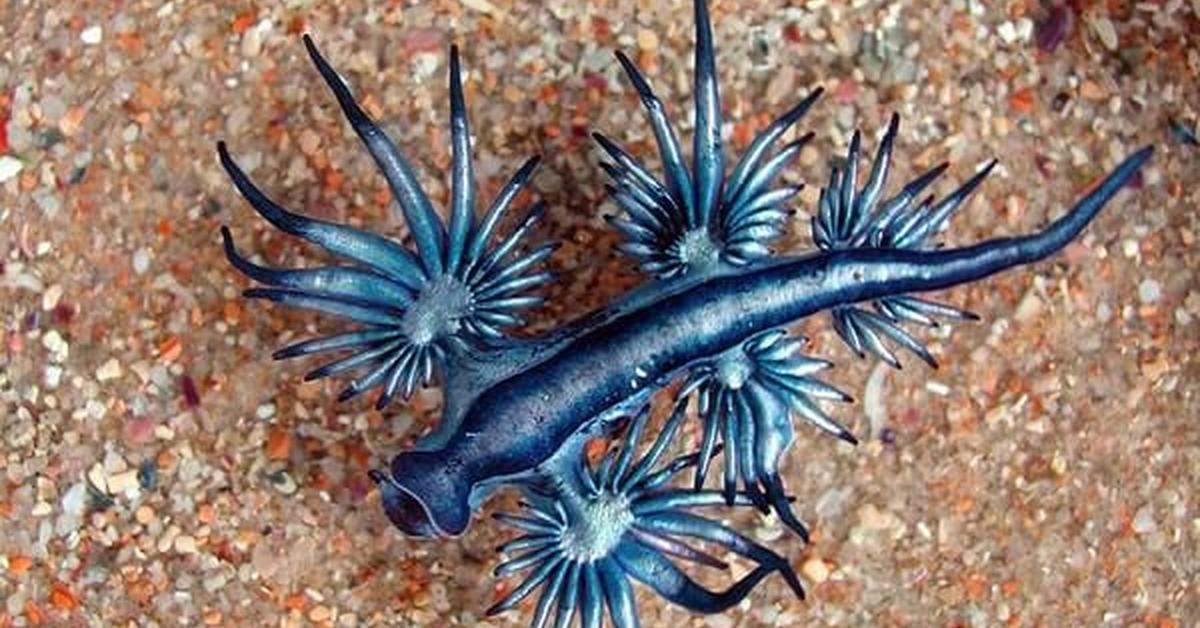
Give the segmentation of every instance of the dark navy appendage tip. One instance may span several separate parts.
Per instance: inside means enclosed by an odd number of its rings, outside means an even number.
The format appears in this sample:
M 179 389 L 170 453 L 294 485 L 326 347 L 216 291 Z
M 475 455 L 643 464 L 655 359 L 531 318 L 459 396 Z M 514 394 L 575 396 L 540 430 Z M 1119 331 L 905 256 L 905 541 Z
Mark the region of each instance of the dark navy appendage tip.
M 349 88 L 306 35 L 304 43 L 322 78 L 384 176 L 409 230 L 412 244 L 288 211 L 256 187 L 220 142 L 220 161 L 250 205 L 276 228 L 317 245 L 339 261 L 325 267 L 286 269 L 261 265 L 239 251 L 228 228 L 221 228 L 226 255 L 236 269 L 259 284 L 244 295 L 350 320 L 351 329 L 294 343 L 275 352 L 276 359 L 333 355 L 305 378 L 348 377 L 339 400 L 375 390 L 378 409 L 435 381 L 443 387 L 445 404 L 438 428 L 372 475 L 388 518 L 408 536 L 427 538 L 460 535 L 490 493 L 509 486 L 523 493 L 520 513 L 495 516 L 522 534 L 499 548 L 508 558 L 495 569 L 497 577 L 524 575 L 487 613 L 505 612 L 539 591 L 532 624 L 600 626 L 605 615 L 620 628 L 639 625 L 632 583 L 642 583 L 670 602 L 700 613 L 717 613 L 743 600 L 763 578 L 776 573 L 801 598 L 804 590 L 787 560 L 699 510 L 737 506 L 772 513 L 806 542 L 809 534 L 784 486 L 781 467 L 796 435 L 794 416 L 848 444 L 858 440 L 826 412 L 826 402 L 851 402 L 851 397 L 818 377 L 831 363 L 804 354 L 805 340 L 783 330 L 806 317 L 827 313 L 836 332 L 854 352 L 900 367 L 900 351 L 936 367 L 936 359 L 910 328 L 978 318 L 974 314 L 918 295 L 966 283 L 1052 255 L 1074 239 L 1152 156 L 1150 146 L 1131 154 L 1068 212 L 1038 233 L 943 249 L 937 236 L 996 166 L 990 161 L 940 200 L 927 191 L 950 167 L 940 163 L 897 188 L 888 184 L 901 119 L 893 115 L 864 174 L 858 173 L 865 139 L 857 131 L 809 214 L 815 250 L 799 256 L 777 256 L 769 246 L 790 227 L 798 186 L 776 183 L 813 134 L 780 143 L 822 95 L 819 87 L 764 128 L 729 169 L 726 164 L 712 29 L 705 0 L 696 0 L 695 116 L 690 165 L 664 105 L 636 65 L 618 51 L 617 58 L 646 113 L 660 155 L 661 175 L 605 135 L 594 133 L 617 213 L 606 217 L 625 239 L 619 248 L 654 280 L 615 303 L 540 337 L 511 337 L 508 330 L 522 326 L 552 275 L 541 267 L 556 245 L 527 243 L 545 209 L 534 201 L 506 235 L 498 228 L 534 175 L 538 158 L 527 159 L 486 207 L 479 207 L 458 49 L 450 49 L 449 75 L 451 158 L 449 207 L 443 220 L 396 145 L 356 102 Z M 727 571 L 726 552 L 753 566 L 723 591 L 708 590 L 685 573 L 682 564 Z M 650 397 L 672 385 L 672 410 L 654 433 Z M 699 448 L 681 453 L 679 434 L 690 415 L 698 421 Z M 584 446 L 594 438 L 613 438 L 618 444 L 590 462 Z

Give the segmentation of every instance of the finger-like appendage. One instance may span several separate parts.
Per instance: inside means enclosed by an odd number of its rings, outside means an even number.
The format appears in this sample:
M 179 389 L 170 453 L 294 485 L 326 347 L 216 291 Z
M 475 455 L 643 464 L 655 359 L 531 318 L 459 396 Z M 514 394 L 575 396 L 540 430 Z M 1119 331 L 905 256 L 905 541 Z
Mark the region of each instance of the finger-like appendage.
M 727 590 L 719 593 L 708 590 L 693 581 L 668 560 L 655 552 L 639 551 L 635 548 L 626 546 L 619 549 L 616 556 L 621 566 L 637 580 L 649 586 L 666 599 L 679 606 L 698 613 L 717 613 L 725 610 L 743 600 L 761 580 L 771 573 L 771 569 L 760 567 L 755 569 L 738 581 Z
M 724 157 L 721 133 L 721 114 L 719 92 L 715 61 L 715 49 L 706 0 L 695 0 L 694 5 L 696 36 L 694 79 L 695 131 L 693 138 L 693 170 L 695 174 L 695 208 L 699 225 L 708 225 L 715 214 L 724 175 Z
M 784 558 L 726 526 L 711 520 L 688 513 L 680 512 L 669 512 L 646 516 L 638 522 L 642 527 L 665 534 L 695 538 L 720 545 L 767 568 L 778 570 L 798 596 L 803 596 L 803 589 L 795 572 Z
M 528 159 L 509 180 L 501 190 L 485 214 L 471 240 L 470 250 L 467 256 L 469 260 L 482 260 L 498 224 L 512 204 L 515 199 L 530 181 L 540 162 L 540 156 L 535 156 Z
M 475 186 L 470 141 L 470 132 L 463 90 L 458 50 L 457 46 L 451 46 L 449 80 L 452 155 L 451 180 L 451 210 L 446 257 L 447 274 L 455 275 L 463 261 L 464 254 L 473 224 L 475 207 Z
M 598 562 L 597 569 L 602 588 L 610 613 L 610 618 L 616 628 L 636 628 L 639 624 L 635 601 L 632 589 L 620 566 L 614 558 L 605 558 Z
M 757 171 L 763 157 L 773 149 L 775 142 L 809 111 L 822 94 L 824 88 L 818 87 L 799 103 L 772 122 L 757 135 L 738 162 L 728 180 L 723 194 L 726 204 L 731 204 L 751 174 Z
M 641 100 L 645 108 L 655 135 L 663 165 L 666 185 L 677 205 L 682 206 L 688 219 L 688 224 L 694 226 L 698 224 L 698 216 L 694 208 L 694 196 L 691 179 L 683 159 L 678 140 L 666 116 L 664 107 L 634 63 L 621 52 L 617 51 L 616 56 Z
M 354 348 L 394 339 L 401 334 L 398 330 L 390 328 L 382 329 L 368 329 L 337 334 L 302 341 L 282 348 L 273 353 L 273 358 L 279 360 L 327 352 Z
M 244 257 L 237 251 L 228 228 L 222 226 L 221 230 L 226 256 L 232 265 L 248 277 L 266 285 L 277 286 L 319 296 L 347 299 L 396 311 L 402 311 L 412 303 L 413 294 L 403 286 L 381 275 L 351 267 L 331 267 L 304 269 L 287 269 L 271 268 L 255 264 Z
M 320 53 L 310 37 L 305 34 L 304 42 L 311 59 L 337 100 L 347 119 L 367 148 L 386 179 L 412 233 L 425 271 L 429 276 L 440 276 L 444 269 L 444 256 L 443 246 L 444 230 L 439 216 L 420 185 L 410 165 L 392 141 L 358 104 L 342 79 Z
M 276 203 L 258 189 L 232 158 L 223 142 L 219 142 L 217 146 L 221 162 L 239 192 L 263 218 L 282 231 L 302 238 L 318 245 L 335 255 L 342 256 L 383 272 L 409 288 L 419 288 L 427 279 L 414 257 L 403 246 L 374 234 L 346 226 L 305 217 L 287 210 Z

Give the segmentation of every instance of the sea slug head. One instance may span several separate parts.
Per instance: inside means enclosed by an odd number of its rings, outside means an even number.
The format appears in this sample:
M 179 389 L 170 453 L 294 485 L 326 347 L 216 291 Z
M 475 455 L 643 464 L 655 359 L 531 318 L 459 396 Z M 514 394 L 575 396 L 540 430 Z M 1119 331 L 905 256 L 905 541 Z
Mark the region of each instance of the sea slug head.
M 461 466 L 453 464 L 453 459 L 436 452 L 414 451 L 400 454 L 393 459 L 390 474 L 375 469 L 369 474 L 379 489 L 383 507 L 389 519 L 405 535 L 418 538 L 451 537 L 460 535 L 470 523 L 469 495 L 471 484 L 461 473 Z
M 381 503 L 390 521 L 407 536 L 419 538 L 434 538 L 440 536 L 438 530 L 432 523 L 426 510 L 417 499 L 399 487 L 386 473 L 373 469 L 369 475 L 379 488 Z

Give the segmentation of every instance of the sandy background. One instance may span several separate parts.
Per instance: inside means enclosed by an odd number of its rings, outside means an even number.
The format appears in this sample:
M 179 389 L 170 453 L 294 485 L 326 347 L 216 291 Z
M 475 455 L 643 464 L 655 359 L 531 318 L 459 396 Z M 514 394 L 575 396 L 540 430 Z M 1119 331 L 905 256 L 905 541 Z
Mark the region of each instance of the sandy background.
M 547 155 L 535 185 L 552 210 L 543 236 L 566 242 L 551 263 L 562 275 L 538 321 L 543 328 L 609 301 L 639 281 L 598 216 L 609 211 L 588 130 L 601 129 L 648 157 L 653 137 L 610 52 L 617 46 L 637 57 L 678 123 L 687 119 L 692 31 L 690 8 L 681 2 L 518 3 L 474 1 L 317 3 L 5 2 L 0 7 L 0 480 L 0 625 L 474 625 L 503 587 L 487 577 L 501 526 L 482 519 L 459 541 L 413 544 L 391 530 L 364 475 L 430 426 L 441 399 L 432 391 L 378 414 L 366 400 L 338 406 L 335 383 L 301 385 L 306 363 L 272 363 L 270 350 L 329 323 L 238 298 L 246 284 L 220 255 L 217 226 L 229 223 L 243 249 L 280 265 L 312 264 L 319 252 L 269 229 L 233 191 L 215 159 L 214 141 L 222 138 L 265 190 L 296 210 L 400 235 L 384 185 L 303 53 L 298 34 L 309 31 L 418 168 L 436 200 L 445 200 L 442 173 L 448 162 L 445 62 L 449 42 L 463 44 L 482 191 L 491 195 L 526 154 Z M 808 247 L 806 210 L 855 126 L 874 139 L 892 110 L 904 115 L 896 174 L 908 176 L 945 158 L 954 162 L 942 192 L 993 154 L 1002 164 L 946 233 L 952 244 L 1029 231 L 1056 215 L 1094 179 L 1139 145 L 1154 142 L 1160 150 L 1133 190 L 1122 193 L 1077 243 L 1051 261 L 941 295 L 985 319 L 927 339 L 944 366 L 934 373 L 912 359 L 898 373 L 858 360 L 836 340 L 825 318 L 801 324 L 817 354 L 839 362 L 829 379 L 861 400 L 835 411 L 864 441 L 854 449 L 805 428 L 785 468 L 800 515 L 814 525 L 814 544 L 804 548 L 773 520 L 742 515 L 739 524 L 790 557 L 810 586 L 810 601 L 797 602 L 774 577 L 732 613 L 702 619 L 642 596 L 643 623 L 650 626 L 885 625 L 1042 625 L 1189 626 L 1200 620 L 1197 403 L 1199 149 L 1186 143 L 1200 105 L 1200 3 L 1175 0 L 1150 3 L 1080 0 L 1052 11 L 1038 2 L 724 2 L 713 10 L 729 143 L 740 151 L 755 130 L 819 83 L 829 92 L 801 127 L 818 138 L 784 180 L 807 182 L 791 248 Z M 529 605 L 488 624 L 524 625 Z

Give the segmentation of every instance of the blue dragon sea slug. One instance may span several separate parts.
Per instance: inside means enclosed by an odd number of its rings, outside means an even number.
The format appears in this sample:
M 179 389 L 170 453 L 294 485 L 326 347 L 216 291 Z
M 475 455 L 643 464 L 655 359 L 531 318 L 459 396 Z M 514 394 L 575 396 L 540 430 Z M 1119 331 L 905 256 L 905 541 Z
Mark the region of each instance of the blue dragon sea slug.
M 661 177 L 605 135 L 596 134 L 611 195 L 623 213 L 608 219 L 626 238 L 620 247 L 653 279 L 618 302 L 540 337 L 513 338 L 504 331 L 524 324 L 522 314 L 542 302 L 533 292 L 552 278 L 539 267 L 555 247 L 525 243 L 543 208 L 536 202 L 506 236 L 497 228 L 533 174 L 538 158 L 527 160 L 479 215 L 457 49 L 450 49 L 451 192 L 446 221 L 435 209 L 401 152 L 355 101 L 350 90 L 308 38 L 303 39 L 313 62 L 386 179 L 411 233 L 412 247 L 359 229 L 304 217 L 279 206 L 253 184 L 220 143 L 220 161 L 252 208 L 276 227 L 320 246 L 345 263 L 317 268 L 279 269 L 256 265 L 239 253 L 227 228 L 222 229 L 227 257 L 238 270 L 262 285 L 244 294 L 347 319 L 357 325 L 341 333 L 306 340 L 276 351 L 275 358 L 335 354 L 305 377 L 312 379 L 352 372 L 341 399 L 378 389 L 378 408 L 436 381 L 444 388 L 444 409 L 438 428 L 392 460 L 390 470 L 372 472 L 388 517 L 406 536 L 437 537 L 461 535 L 488 494 L 507 486 L 523 492 L 522 513 L 496 516 L 523 533 L 500 549 L 511 557 L 495 569 L 498 576 L 528 573 L 489 613 L 508 610 L 540 588 L 533 624 L 600 626 L 605 613 L 617 627 L 638 625 L 630 578 L 693 612 L 716 613 L 743 599 L 762 578 L 777 572 L 800 597 L 804 592 L 788 561 L 696 509 L 742 505 L 773 513 L 807 541 L 778 469 L 795 436 L 793 416 L 850 443 L 854 435 L 822 411 L 821 401 L 849 401 L 849 396 L 817 378 L 830 363 L 801 353 L 802 341 L 782 330 L 806 317 L 828 313 L 836 332 L 853 350 L 898 366 L 897 347 L 934 366 L 933 356 L 904 325 L 973 317 L 967 312 L 915 296 L 977 280 L 1051 255 L 1072 241 L 1151 156 L 1150 146 L 1133 153 L 1070 210 L 1039 232 L 957 248 L 940 248 L 936 235 L 992 170 L 993 161 L 939 200 L 925 191 L 949 167 L 943 163 L 889 193 L 888 177 L 900 119 L 893 116 L 864 178 L 858 172 L 863 139 L 855 132 L 842 168 L 835 168 L 810 214 L 815 250 L 796 256 L 775 255 L 768 245 L 788 228 L 797 187 L 774 183 L 812 135 L 778 145 L 821 95 L 817 89 L 762 130 L 732 167 L 726 166 L 713 38 L 705 1 L 695 0 L 695 121 L 690 164 L 651 84 L 625 55 L 616 56 L 646 109 L 663 164 Z M 682 562 L 721 570 L 729 565 L 688 540 L 722 548 L 753 563 L 753 569 L 723 592 L 703 588 L 679 568 Z M 672 412 L 656 435 L 649 434 L 651 396 L 676 384 Z M 696 452 L 670 452 L 693 405 L 701 423 L 701 446 Z M 583 446 L 595 436 L 620 434 L 620 446 L 591 463 Z M 707 480 L 715 462 L 720 482 Z

